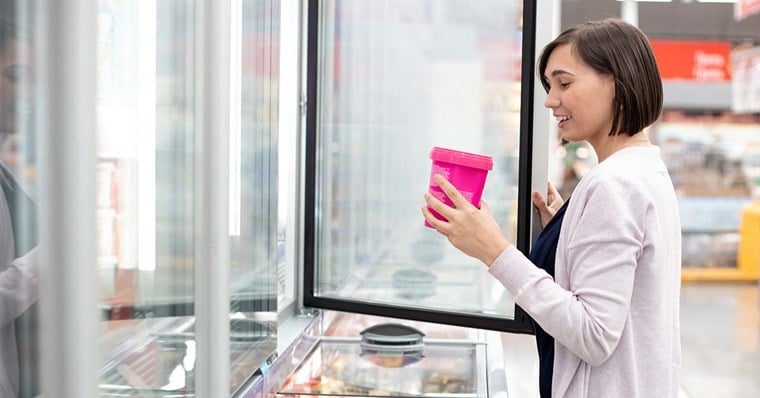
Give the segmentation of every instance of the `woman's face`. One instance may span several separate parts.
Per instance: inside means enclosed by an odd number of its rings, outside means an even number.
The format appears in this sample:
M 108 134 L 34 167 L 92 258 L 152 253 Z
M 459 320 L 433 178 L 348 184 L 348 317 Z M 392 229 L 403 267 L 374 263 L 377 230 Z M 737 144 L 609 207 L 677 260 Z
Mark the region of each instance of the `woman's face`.
M 610 76 L 602 75 L 583 62 L 573 53 L 571 44 L 565 44 L 555 48 L 550 55 L 545 72 L 545 78 L 549 83 L 550 89 L 544 105 L 552 110 L 552 112 L 557 121 L 561 137 L 567 141 L 579 141 L 586 140 L 593 144 L 607 137 L 611 129 L 613 117 L 612 107 L 615 90 L 614 79 Z
M 18 104 L 22 101 L 28 100 L 28 98 L 31 94 L 30 78 L 31 64 L 31 49 L 23 42 L 12 38 L 8 43 L 4 51 L 0 55 L 0 132 L 11 134 L 16 132 L 19 122 L 18 117 L 19 113 Z

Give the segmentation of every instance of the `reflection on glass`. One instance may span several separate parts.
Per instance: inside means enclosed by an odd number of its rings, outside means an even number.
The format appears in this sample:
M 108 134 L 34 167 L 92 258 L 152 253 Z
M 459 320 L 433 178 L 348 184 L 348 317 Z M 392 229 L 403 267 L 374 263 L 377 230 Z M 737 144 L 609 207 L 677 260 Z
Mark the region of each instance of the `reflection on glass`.
M 0 397 L 35 396 L 39 394 L 39 335 L 37 235 L 36 182 L 36 140 L 38 132 L 34 130 L 35 77 L 33 25 L 31 9 L 27 3 L 16 1 L 3 1 L 0 5 L 0 187 L 0 294 L 0 383 Z
M 194 396 L 195 362 L 194 317 L 165 317 L 151 319 L 127 321 L 113 321 L 119 324 L 105 336 L 106 360 L 101 368 L 100 396 L 116 397 L 137 393 L 143 397 L 157 397 Z M 262 348 L 269 347 L 269 341 L 275 332 L 273 324 L 249 319 L 232 319 L 231 324 L 231 339 L 230 354 L 231 378 L 230 382 L 232 391 L 238 388 L 248 379 L 261 363 Z
M 277 282 L 278 243 L 277 239 L 278 137 L 279 26 L 280 1 L 243 0 L 241 6 L 241 56 L 239 65 L 240 71 L 240 144 L 238 148 L 231 146 L 231 151 L 237 151 L 240 160 L 238 174 L 240 178 L 239 202 L 240 206 L 239 231 L 233 231 L 230 278 L 231 310 L 235 316 L 239 314 L 265 322 L 266 327 L 262 329 L 261 324 L 240 319 L 231 325 L 232 349 L 242 350 L 252 363 L 233 361 L 231 370 L 233 375 L 237 372 L 245 372 L 249 375 L 276 350 Z M 242 334 L 252 333 L 260 337 L 255 344 L 242 345 L 236 349 L 235 339 Z M 233 389 L 238 386 L 233 382 Z
M 195 258 L 195 242 L 199 227 L 195 218 L 199 193 L 197 165 L 203 149 L 198 148 L 196 104 L 197 51 L 196 0 L 133 1 L 129 0 L 98 0 L 98 141 L 97 198 L 99 295 L 104 319 L 100 392 L 102 396 L 142 396 L 149 397 L 194 396 L 195 347 L 194 286 L 195 267 L 230 267 L 230 392 L 235 392 L 276 349 L 276 310 L 277 74 L 279 1 L 269 0 L 243 0 L 233 7 L 237 25 L 235 59 L 237 92 L 234 131 L 218 133 L 231 134 L 230 175 L 236 188 L 230 204 L 231 227 L 230 232 L 231 264 L 198 264 Z
M 277 209 L 277 155 L 278 51 L 278 31 L 279 4 L 271 1 L 245 0 L 242 4 L 242 35 L 241 80 L 240 147 L 231 149 L 239 152 L 240 198 L 239 233 L 233 237 L 233 249 L 231 278 L 232 311 L 251 311 L 276 313 Z M 255 307 L 246 309 L 246 305 Z
M 431 2 L 392 0 L 361 2 L 336 0 L 323 2 L 320 13 L 320 50 L 318 108 L 318 267 L 315 284 L 318 295 L 442 309 L 514 317 L 514 305 L 504 288 L 490 278 L 481 264 L 451 248 L 444 238 L 422 225 L 422 194 L 427 190 L 430 166 L 429 152 L 433 145 L 488 155 L 494 158 L 494 169 L 488 176 L 484 196 L 508 238 L 513 241 L 516 233 L 517 167 L 519 145 L 522 2 L 495 0 L 474 2 L 452 0 Z

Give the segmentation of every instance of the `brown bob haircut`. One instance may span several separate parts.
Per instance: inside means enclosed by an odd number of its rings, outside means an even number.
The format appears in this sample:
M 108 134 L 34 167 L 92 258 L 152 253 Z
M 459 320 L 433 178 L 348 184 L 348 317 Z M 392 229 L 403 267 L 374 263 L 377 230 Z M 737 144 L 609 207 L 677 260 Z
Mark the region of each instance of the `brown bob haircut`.
M 553 51 L 561 45 L 570 44 L 575 55 L 601 75 L 613 76 L 615 83 L 615 93 L 613 103 L 613 118 L 610 136 L 624 133 L 632 136 L 655 122 L 661 113 L 663 105 L 663 91 L 661 78 L 655 58 L 647 37 L 637 28 L 621 20 L 609 18 L 604 20 L 589 22 L 568 28 L 545 47 L 539 59 L 538 68 L 539 78 L 546 92 L 551 88 L 545 76 L 548 60 Z

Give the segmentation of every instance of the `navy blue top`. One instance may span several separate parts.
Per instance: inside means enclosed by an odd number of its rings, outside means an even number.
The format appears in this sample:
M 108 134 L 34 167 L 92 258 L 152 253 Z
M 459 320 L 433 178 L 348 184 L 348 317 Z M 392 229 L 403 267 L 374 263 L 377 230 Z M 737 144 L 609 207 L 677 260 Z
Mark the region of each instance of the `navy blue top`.
M 567 200 L 549 221 L 540 234 L 531 250 L 529 257 L 532 262 L 537 266 L 543 269 L 554 278 L 555 272 L 555 261 L 557 245 L 560 233 L 562 222 L 569 200 Z M 551 398 L 551 393 L 554 352 L 554 338 L 543 330 L 535 321 L 532 321 L 535 333 L 539 359 L 539 389 L 541 398 Z

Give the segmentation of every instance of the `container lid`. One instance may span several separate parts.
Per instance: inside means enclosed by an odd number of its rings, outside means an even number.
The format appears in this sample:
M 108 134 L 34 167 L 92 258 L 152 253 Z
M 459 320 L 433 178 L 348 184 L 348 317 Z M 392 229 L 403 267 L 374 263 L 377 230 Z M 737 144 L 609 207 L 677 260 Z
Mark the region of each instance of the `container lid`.
M 420 361 L 424 356 L 424 350 L 423 333 L 412 327 L 394 323 L 385 323 L 368 327 L 361 332 L 362 338 L 360 343 L 361 351 L 360 356 L 382 367 L 403 367 Z
M 438 147 L 433 147 L 430 153 L 430 157 L 432 160 L 450 163 L 464 166 L 486 170 L 492 170 L 493 164 L 492 157 L 488 156 L 470 153 L 449 149 Z

